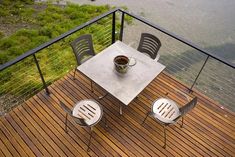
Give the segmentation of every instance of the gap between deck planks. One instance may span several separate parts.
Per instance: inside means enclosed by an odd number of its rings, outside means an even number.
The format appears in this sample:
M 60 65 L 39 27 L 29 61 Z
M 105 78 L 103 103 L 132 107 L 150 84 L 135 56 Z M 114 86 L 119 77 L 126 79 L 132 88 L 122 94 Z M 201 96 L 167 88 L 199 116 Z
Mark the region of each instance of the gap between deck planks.
M 95 128 L 90 151 L 86 153 L 87 144 L 89 136 L 89 131 L 85 128 L 79 127 L 70 117 L 68 124 L 69 133 L 64 133 L 64 126 L 65 114 L 58 104 L 58 100 L 63 100 L 71 109 L 78 100 L 89 98 L 97 99 L 99 95 L 106 93 L 100 87 L 96 86 L 94 94 L 90 90 L 90 81 L 85 77 L 77 73 L 74 81 L 72 74 L 68 73 L 65 77 L 53 83 L 49 88 L 51 92 L 50 96 L 45 95 L 43 90 L 34 96 L 21 105 L 17 107 L 0 119 L 0 147 L 0 155 L 3 156 L 98 156 L 233 156 L 235 153 L 235 117 L 233 112 L 225 110 L 220 110 L 219 105 L 197 91 L 193 92 L 190 97 L 199 96 L 199 103 L 195 109 L 185 118 L 185 123 L 184 128 L 180 128 L 178 124 L 171 126 L 167 128 L 167 148 L 163 149 L 163 127 L 153 119 L 149 117 L 143 126 L 141 123 L 146 113 L 150 110 L 151 104 L 155 99 L 162 96 L 169 91 L 169 97 L 173 99 L 181 105 L 186 102 L 183 97 L 171 91 L 176 88 L 182 91 L 186 90 L 185 86 L 162 72 L 145 90 L 140 93 L 139 98 L 132 101 L 129 105 L 124 107 L 122 116 L 119 115 L 119 108 L 120 102 L 113 97 L 109 95 L 99 102 L 103 105 L 105 117 L 107 118 L 108 128 L 104 127 L 102 120 Z

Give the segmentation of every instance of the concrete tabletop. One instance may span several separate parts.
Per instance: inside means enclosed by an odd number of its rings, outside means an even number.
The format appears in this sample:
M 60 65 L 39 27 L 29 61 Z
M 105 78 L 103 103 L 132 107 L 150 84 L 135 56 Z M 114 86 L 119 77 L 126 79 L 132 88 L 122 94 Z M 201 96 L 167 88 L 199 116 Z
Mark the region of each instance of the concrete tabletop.
M 114 96 L 124 104 L 127 105 L 163 70 L 166 67 L 160 63 L 141 53 L 129 46 L 120 41 L 116 41 L 116 42 L 107 48 L 81 65 L 77 67 L 78 70 L 104 89 L 110 94 Z M 117 73 L 114 66 L 113 59 L 118 55 L 123 55 L 134 58 L 136 60 L 136 64 L 128 69 L 127 73 L 123 74 Z

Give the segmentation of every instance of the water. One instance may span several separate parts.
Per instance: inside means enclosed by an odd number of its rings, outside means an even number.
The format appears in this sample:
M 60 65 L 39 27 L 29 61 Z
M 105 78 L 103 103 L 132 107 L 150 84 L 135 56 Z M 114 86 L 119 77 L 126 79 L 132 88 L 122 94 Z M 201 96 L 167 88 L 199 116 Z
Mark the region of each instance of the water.
M 230 62 L 235 63 L 235 16 L 235 0 L 168 0 L 147 0 L 143 1 L 131 0 L 98 0 L 94 1 L 86 0 L 69 0 L 72 2 L 82 4 L 88 4 L 101 5 L 108 4 L 112 6 L 124 6 L 128 7 L 129 11 L 139 15 L 143 16 L 150 21 L 163 27 L 168 30 L 189 40 L 203 48 L 211 51 L 224 58 Z

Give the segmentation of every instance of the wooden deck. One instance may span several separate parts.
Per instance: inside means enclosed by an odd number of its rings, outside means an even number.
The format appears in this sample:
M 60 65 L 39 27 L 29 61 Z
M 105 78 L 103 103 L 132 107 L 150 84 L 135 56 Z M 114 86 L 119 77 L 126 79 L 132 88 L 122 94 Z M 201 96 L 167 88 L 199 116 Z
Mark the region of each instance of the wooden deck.
M 150 109 L 152 101 L 170 91 L 170 97 L 180 104 L 182 104 L 186 101 L 178 94 L 171 92 L 174 87 L 183 91 L 186 89 L 183 85 L 171 78 L 166 74 L 162 73 L 159 77 L 152 82 L 128 107 L 123 108 L 123 116 L 119 116 L 119 102 L 110 95 L 100 101 L 104 108 L 104 113 L 107 118 L 108 128 L 104 127 L 102 122 L 95 127 L 94 132 L 94 137 L 91 143 L 91 150 L 87 153 L 86 151 L 88 139 L 88 129 L 79 127 L 70 117 L 68 125 L 69 129 L 68 135 L 64 131 L 64 125 L 65 115 L 58 103 L 58 99 L 64 101 L 71 109 L 75 102 L 82 99 L 89 98 L 95 98 L 104 93 L 99 87 L 95 86 L 95 94 L 90 91 L 89 80 L 82 76 L 77 74 L 76 80 L 72 80 L 72 75 L 70 74 L 52 84 L 49 88 L 51 92 L 51 96 L 46 96 L 43 91 L 32 97 L 22 105 L 18 106 L 5 116 L 0 118 L 0 156 L 62 156 L 164 156 L 235 156 L 235 114 L 229 111 L 222 110 L 211 100 L 196 92 L 192 94 L 199 96 L 199 102 L 197 107 L 186 116 L 184 128 L 180 128 L 179 124 L 168 127 L 167 134 L 167 148 L 163 150 L 163 129 L 161 125 L 156 122 L 151 118 L 147 119 L 145 125 L 140 125 L 145 115 Z

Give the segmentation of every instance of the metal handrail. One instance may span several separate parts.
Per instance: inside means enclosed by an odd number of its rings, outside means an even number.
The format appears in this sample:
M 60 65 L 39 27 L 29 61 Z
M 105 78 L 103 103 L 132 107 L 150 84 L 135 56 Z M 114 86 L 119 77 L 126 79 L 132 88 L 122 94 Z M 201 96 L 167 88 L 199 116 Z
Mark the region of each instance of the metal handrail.
M 120 29 L 119 40 L 122 40 L 123 36 L 124 23 L 125 19 L 125 14 L 159 31 L 193 48 L 206 55 L 207 55 L 207 57 L 199 71 L 193 83 L 189 89 L 191 92 L 205 66 L 207 62 L 210 57 L 234 69 L 235 65 L 235 64 L 229 62 L 223 58 L 216 55 L 211 52 L 205 50 L 201 48 L 197 45 L 173 33 L 153 23 L 148 21 L 141 17 L 123 10 L 120 8 L 116 8 L 114 9 L 109 11 L 95 18 L 90 20 L 87 22 L 65 33 L 64 33 L 57 37 L 31 50 L 30 50 L 14 59 L 8 62 L 1 65 L 0 66 L 0 72 L 9 67 L 21 61 L 30 56 L 34 56 L 34 60 L 41 78 L 42 84 L 47 94 L 49 94 L 50 93 L 47 87 L 47 84 L 44 78 L 43 73 L 41 70 L 40 66 L 36 57 L 36 53 L 59 41 L 71 35 L 76 32 L 85 28 L 110 15 L 112 16 L 111 20 L 108 21 L 112 23 L 111 33 L 112 37 L 112 43 L 116 42 L 115 41 L 115 37 L 116 33 L 115 29 L 117 17 L 116 19 L 116 12 L 121 12 L 120 24 Z
M 75 28 L 51 40 L 33 49 L 26 52 L 15 59 L 1 65 L 0 66 L 0 71 L 1 71 L 11 66 L 24 59 L 53 44 L 59 41 L 76 32 L 86 27 L 111 14 L 113 14 L 118 11 L 123 12 L 121 13 L 126 14 L 146 24 L 149 26 L 154 28 L 169 36 L 203 53 L 227 65 L 233 68 L 235 68 L 235 64 L 228 61 L 223 58 L 218 56 L 211 52 L 203 49 L 197 45 L 188 40 L 184 39 L 184 38 L 177 35 L 143 18 L 139 16 L 124 10 L 120 8 L 116 8 L 114 9 L 109 11 Z M 122 21 L 122 25 L 123 27 L 123 22 L 124 16 L 123 14 Z

